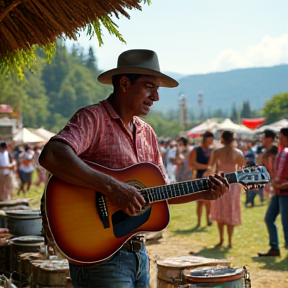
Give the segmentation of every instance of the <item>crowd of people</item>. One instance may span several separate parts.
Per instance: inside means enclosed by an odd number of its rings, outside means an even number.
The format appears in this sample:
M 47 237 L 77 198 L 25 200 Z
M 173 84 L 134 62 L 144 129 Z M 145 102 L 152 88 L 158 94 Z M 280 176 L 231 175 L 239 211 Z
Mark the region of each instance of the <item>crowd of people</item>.
M 202 136 L 201 142 L 196 144 L 194 139 L 183 136 L 175 139 L 161 139 L 159 142 L 164 165 L 170 182 L 202 178 L 221 172 L 231 172 L 236 171 L 248 166 L 265 166 L 271 177 L 271 183 L 257 189 L 251 189 L 245 191 L 246 199 L 245 205 L 252 208 L 255 205 L 254 200 L 258 194 L 262 205 L 265 199 L 269 200 L 269 206 L 264 220 L 266 224 L 269 235 L 269 244 L 272 248 L 266 253 L 259 253 L 259 256 L 276 256 L 280 255 L 279 241 L 275 220 L 279 213 L 281 214 L 282 223 L 284 234 L 284 248 L 288 248 L 288 206 L 288 155 L 287 157 L 288 128 L 282 128 L 278 134 L 271 130 L 265 130 L 258 140 L 244 140 L 240 138 L 235 138 L 233 132 L 229 131 L 222 131 L 220 141 L 215 141 L 213 133 L 206 131 Z M 229 192 L 219 199 L 213 201 L 197 200 L 196 210 L 197 218 L 196 228 L 201 226 L 202 211 L 205 206 L 206 225 L 211 226 L 214 220 L 217 224 L 219 238 L 219 242 L 215 246 L 222 246 L 224 241 L 224 231 L 225 225 L 227 230 L 228 246 L 226 247 L 232 248 L 232 239 L 233 231 L 235 226 L 241 225 L 241 185 L 234 183 L 229 185 Z M 281 170 L 278 169 L 281 162 Z M 277 187 L 281 186 L 281 190 Z
M 38 159 L 41 152 L 42 147 L 39 145 L 33 145 L 28 143 L 21 145 L 17 145 L 12 142 L 8 143 L 3 140 L 0 144 L 0 201 L 7 201 L 11 199 L 12 193 L 16 193 L 19 196 L 25 196 L 26 192 L 29 190 L 32 183 L 32 174 L 35 170 L 37 178 L 33 184 L 38 186 L 42 183 L 46 183 L 47 173 L 45 169 L 39 164 Z

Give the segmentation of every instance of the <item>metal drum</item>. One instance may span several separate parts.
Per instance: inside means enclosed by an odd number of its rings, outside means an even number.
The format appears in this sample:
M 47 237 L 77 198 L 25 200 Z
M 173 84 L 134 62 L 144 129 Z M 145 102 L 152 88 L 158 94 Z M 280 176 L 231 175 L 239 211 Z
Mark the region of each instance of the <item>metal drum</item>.
M 191 284 L 187 287 L 192 288 L 234 288 L 241 288 L 245 287 L 244 277 L 245 277 L 243 268 L 236 269 L 229 267 L 222 267 L 212 266 L 210 267 L 200 268 L 191 270 L 187 272 L 187 271 L 184 272 L 185 284 Z
M 218 259 L 208 258 L 197 256 L 183 256 L 179 257 L 168 258 L 162 261 L 157 260 L 157 288 L 171 288 L 178 287 L 185 283 L 183 273 L 186 269 L 190 269 L 200 267 L 212 265 L 217 265 L 219 264 L 227 266 L 231 264 L 228 260 L 224 259 Z

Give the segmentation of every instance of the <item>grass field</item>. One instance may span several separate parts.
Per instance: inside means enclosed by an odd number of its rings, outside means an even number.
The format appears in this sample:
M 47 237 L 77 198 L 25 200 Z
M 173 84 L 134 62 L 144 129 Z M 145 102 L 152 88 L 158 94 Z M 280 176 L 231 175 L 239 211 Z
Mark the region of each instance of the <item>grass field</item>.
M 216 222 L 211 227 L 207 227 L 203 217 L 201 227 L 196 228 L 196 203 L 191 203 L 180 205 L 174 205 L 170 207 L 171 221 L 168 227 L 164 233 L 166 238 L 162 243 L 161 240 L 156 248 L 160 251 L 164 249 L 164 245 L 170 245 L 170 249 L 174 251 L 175 256 L 184 253 L 187 255 L 191 252 L 197 255 L 212 258 L 228 258 L 235 267 L 240 267 L 247 265 L 250 271 L 254 284 L 252 287 L 261 288 L 274 288 L 279 287 L 288 288 L 288 250 L 283 249 L 284 241 L 282 227 L 279 216 L 277 220 L 281 251 L 281 257 L 258 257 L 257 252 L 265 252 L 269 249 L 268 242 L 268 235 L 264 221 L 264 217 L 269 200 L 264 200 L 264 205 L 260 205 L 260 201 L 257 195 L 254 208 L 246 208 L 244 204 L 245 198 L 244 192 L 241 199 L 242 203 L 242 225 L 235 228 L 233 238 L 233 249 L 227 249 L 227 240 L 226 233 L 223 247 L 219 248 L 213 246 L 219 242 Z M 29 192 L 24 197 L 15 195 L 13 197 L 31 198 L 30 205 L 33 209 L 39 209 L 40 201 L 45 186 L 42 183 L 38 188 L 32 185 Z
M 282 227 L 279 216 L 277 220 L 281 251 L 281 257 L 258 257 L 258 252 L 267 252 L 269 248 L 268 243 L 268 235 L 264 219 L 265 214 L 269 200 L 265 200 L 262 206 L 257 195 L 254 208 L 246 208 L 244 204 L 245 202 L 245 195 L 243 191 L 242 199 L 242 225 L 234 228 L 233 243 L 233 249 L 227 248 L 227 234 L 225 236 L 223 247 L 219 248 L 214 246 L 219 243 L 219 239 L 216 222 L 211 227 L 206 227 L 205 217 L 202 218 L 202 227 L 196 228 L 197 221 L 196 214 L 196 203 L 190 203 L 182 205 L 175 205 L 170 208 L 171 217 L 171 221 L 168 227 L 169 236 L 170 248 L 173 242 L 178 244 L 177 248 L 173 254 L 187 255 L 190 253 L 199 256 L 221 259 L 224 258 L 229 259 L 234 267 L 240 267 L 247 266 L 250 272 L 252 281 L 252 287 L 263 288 L 288 287 L 288 250 L 284 249 L 284 240 Z M 180 246 L 185 246 L 184 251 Z

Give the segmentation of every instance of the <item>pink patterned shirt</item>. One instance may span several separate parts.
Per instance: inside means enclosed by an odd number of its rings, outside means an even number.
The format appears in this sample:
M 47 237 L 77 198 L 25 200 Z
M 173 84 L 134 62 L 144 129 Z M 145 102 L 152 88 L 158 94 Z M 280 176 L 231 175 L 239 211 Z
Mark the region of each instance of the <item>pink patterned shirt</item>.
M 77 155 L 82 159 L 91 161 L 108 168 L 119 169 L 127 167 L 137 163 L 145 162 L 149 162 L 158 166 L 165 180 L 165 175 L 161 156 L 158 147 L 158 143 L 156 135 L 151 126 L 136 116 L 133 118 L 135 129 L 134 137 L 125 127 L 120 117 L 106 99 L 100 103 L 83 108 L 76 112 L 61 132 L 52 138 L 63 141 L 72 147 Z
M 279 152 L 277 156 L 276 155 L 275 168 L 275 180 L 280 182 L 281 183 L 288 182 L 288 148 L 286 148 L 282 150 L 284 151 Z M 280 191 L 280 195 L 287 195 L 288 197 L 288 189 L 281 189 Z M 276 194 L 278 194 L 277 192 L 276 190 Z

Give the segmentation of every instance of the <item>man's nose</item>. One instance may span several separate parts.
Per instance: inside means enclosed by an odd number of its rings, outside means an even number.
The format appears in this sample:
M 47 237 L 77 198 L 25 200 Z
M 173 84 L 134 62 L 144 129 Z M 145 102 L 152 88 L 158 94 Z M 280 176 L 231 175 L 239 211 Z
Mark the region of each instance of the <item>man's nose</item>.
M 155 101 L 159 101 L 159 94 L 158 90 L 155 89 L 152 94 L 152 100 Z

